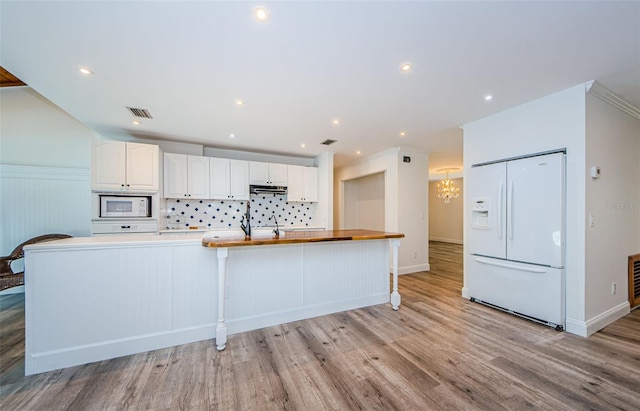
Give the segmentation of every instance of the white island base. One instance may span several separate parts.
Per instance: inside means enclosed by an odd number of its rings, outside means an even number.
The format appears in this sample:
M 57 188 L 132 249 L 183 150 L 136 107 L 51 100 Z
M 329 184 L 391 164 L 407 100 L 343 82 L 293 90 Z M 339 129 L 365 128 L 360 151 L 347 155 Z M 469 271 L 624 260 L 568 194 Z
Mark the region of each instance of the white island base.
M 217 337 L 218 350 L 225 348 L 227 335 L 340 311 L 391 302 L 397 307 L 400 303 L 396 275 L 393 297 L 389 293 L 389 243 L 393 242 L 396 255 L 400 239 L 380 239 L 361 241 L 336 241 L 210 249 L 202 246 L 202 234 L 195 235 L 132 236 L 75 238 L 33 245 L 26 248 L 25 325 L 25 375 L 33 374 Z M 218 253 L 227 254 L 226 258 L 219 258 Z M 228 274 L 221 276 L 220 269 Z

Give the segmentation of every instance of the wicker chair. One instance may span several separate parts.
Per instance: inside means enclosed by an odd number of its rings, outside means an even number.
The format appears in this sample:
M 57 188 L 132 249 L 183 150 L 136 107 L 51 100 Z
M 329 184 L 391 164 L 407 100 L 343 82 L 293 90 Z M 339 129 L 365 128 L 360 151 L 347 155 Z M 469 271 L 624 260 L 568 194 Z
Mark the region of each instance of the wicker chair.
M 24 284 L 24 272 L 14 273 L 11 267 L 12 262 L 24 257 L 23 247 L 32 244 L 40 242 L 67 238 L 71 238 L 72 236 L 64 234 L 49 234 L 45 235 L 42 235 L 28 240 L 19 245 L 12 251 L 10 255 L 4 257 L 0 257 L 0 291 L 13 287 L 19 286 Z

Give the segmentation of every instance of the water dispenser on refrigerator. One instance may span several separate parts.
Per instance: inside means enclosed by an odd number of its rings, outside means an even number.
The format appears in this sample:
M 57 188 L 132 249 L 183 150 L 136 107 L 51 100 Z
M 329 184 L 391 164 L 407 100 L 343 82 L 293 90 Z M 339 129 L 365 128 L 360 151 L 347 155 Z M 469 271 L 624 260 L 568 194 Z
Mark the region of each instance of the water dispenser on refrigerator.
M 490 219 L 491 215 L 490 199 L 486 198 L 477 198 L 472 202 L 471 223 L 471 227 L 475 229 L 491 229 Z

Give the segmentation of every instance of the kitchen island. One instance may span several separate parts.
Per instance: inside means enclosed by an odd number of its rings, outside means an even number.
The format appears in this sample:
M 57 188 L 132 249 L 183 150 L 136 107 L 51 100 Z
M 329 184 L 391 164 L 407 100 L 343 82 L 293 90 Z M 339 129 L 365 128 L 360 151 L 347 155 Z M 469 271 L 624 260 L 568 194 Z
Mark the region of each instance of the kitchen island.
M 215 338 L 219 350 L 226 345 L 227 335 L 340 311 L 391 302 L 396 309 L 401 301 L 396 287 L 392 297 L 389 290 L 390 242 L 395 256 L 403 234 L 358 230 L 335 230 L 331 231 L 288 232 L 278 238 L 271 235 L 250 238 L 230 236 L 217 237 L 198 233 L 155 236 L 141 235 L 118 235 L 107 237 L 72 238 L 25 247 L 26 281 L 26 316 L 25 371 L 27 375 L 186 343 Z

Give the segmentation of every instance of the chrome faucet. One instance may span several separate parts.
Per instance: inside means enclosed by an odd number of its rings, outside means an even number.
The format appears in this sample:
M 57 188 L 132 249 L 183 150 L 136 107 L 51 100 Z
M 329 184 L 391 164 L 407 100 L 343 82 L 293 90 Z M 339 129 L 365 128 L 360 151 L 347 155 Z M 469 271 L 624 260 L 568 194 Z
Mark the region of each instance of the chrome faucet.
M 245 214 L 242 215 L 242 217 L 240 225 L 241 229 L 245 232 L 245 236 L 251 237 L 250 213 L 250 201 L 247 201 L 247 205 Z M 244 223 L 246 220 L 246 224 Z
M 273 219 L 276 225 L 276 227 L 273 231 L 273 233 L 277 236 L 275 237 L 279 237 L 280 232 L 279 231 L 277 220 L 275 214 L 272 214 L 269 218 L 270 221 L 273 217 Z

